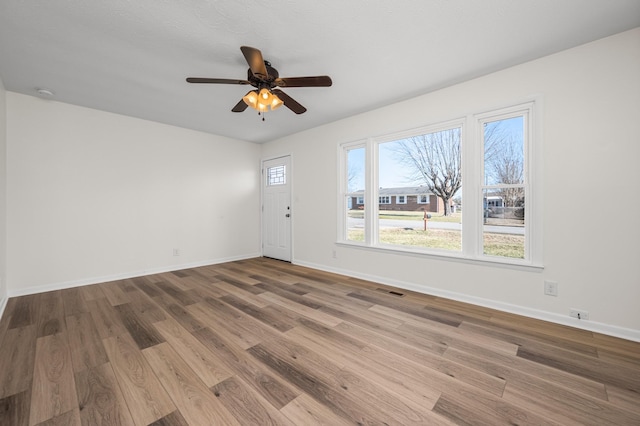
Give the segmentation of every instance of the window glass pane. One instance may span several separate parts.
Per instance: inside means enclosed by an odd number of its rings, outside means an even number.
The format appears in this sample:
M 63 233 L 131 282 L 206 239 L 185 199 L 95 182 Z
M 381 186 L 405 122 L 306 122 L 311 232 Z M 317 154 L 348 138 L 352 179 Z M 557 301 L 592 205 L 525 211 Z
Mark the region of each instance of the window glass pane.
M 525 222 L 524 218 L 525 200 L 524 187 L 510 188 L 501 188 L 485 189 L 483 198 L 484 208 L 483 231 L 483 255 L 498 256 L 525 259 Z M 512 202 L 513 198 L 517 201 Z
M 436 132 L 428 133 L 379 144 L 379 211 L 378 218 L 379 232 L 378 239 L 380 243 L 392 245 L 443 249 L 461 251 L 461 215 L 459 203 L 462 194 L 461 161 L 461 128 L 453 128 Z
M 267 186 L 278 185 L 282 185 L 286 184 L 286 168 L 284 164 L 279 166 L 271 167 L 267 168 Z
M 360 148 L 348 149 L 347 152 L 347 192 L 350 193 L 361 192 L 360 196 L 364 196 L 365 182 L 365 147 L 358 147 Z
M 365 147 L 349 149 L 346 152 L 347 180 L 346 184 L 347 192 L 347 198 L 345 202 L 346 209 L 345 220 L 346 225 L 345 238 L 351 241 L 364 241 L 364 224 L 365 220 L 364 216 L 365 176 Z
M 364 206 L 363 204 L 353 208 L 348 208 L 346 219 L 346 239 L 350 241 L 355 241 L 364 242 Z M 354 197 L 348 196 L 346 202 L 348 203 L 352 201 Z
M 484 123 L 484 185 L 512 184 L 524 184 L 524 121 L 522 116 Z
M 524 212 L 525 196 L 524 137 L 525 133 L 523 116 L 509 118 L 484 123 L 484 177 L 483 200 L 483 254 L 487 255 L 525 259 L 525 219 Z

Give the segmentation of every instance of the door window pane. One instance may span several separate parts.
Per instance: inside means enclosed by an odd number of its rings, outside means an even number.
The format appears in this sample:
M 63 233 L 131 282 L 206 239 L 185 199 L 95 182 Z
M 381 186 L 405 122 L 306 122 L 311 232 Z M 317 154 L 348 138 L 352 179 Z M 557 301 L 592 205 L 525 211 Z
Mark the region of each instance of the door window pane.
M 271 167 L 267 168 L 267 186 L 278 185 L 282 185 L 286 184 L 286 165 L 278 165 L 280 166 Z

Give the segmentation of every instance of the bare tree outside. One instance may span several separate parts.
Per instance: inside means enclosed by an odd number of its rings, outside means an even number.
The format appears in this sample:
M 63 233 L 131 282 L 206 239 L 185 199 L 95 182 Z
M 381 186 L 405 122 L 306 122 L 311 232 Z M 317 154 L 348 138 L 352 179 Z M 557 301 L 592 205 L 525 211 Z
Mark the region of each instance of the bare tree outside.
M 395 152 L 399 161 L 407 168 L 408 178 L 424 183 L 429 189 L 433 193 L 443 200 L 444 206 L 444 216 L 451 215 L 450 202 L 462 186 L 461 163 L 461 128 L 454 128 L 412 137 L 396 142 Z

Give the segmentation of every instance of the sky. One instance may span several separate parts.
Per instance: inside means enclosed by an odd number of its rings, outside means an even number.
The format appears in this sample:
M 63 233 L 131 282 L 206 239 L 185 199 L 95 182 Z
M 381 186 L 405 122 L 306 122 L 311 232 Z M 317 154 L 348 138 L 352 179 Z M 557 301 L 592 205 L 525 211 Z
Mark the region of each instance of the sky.
M 425 183 L 411 180 L 411 174 L 407 167 L 398 161 L 396 156 L 391 149 L 392 143 L 380 143 L 379 160 L 379 187 L 386 188 L 410 186 L 417 186 Z M 349 150 L 348 165 L 351 171 L 350 178 L 349 191 L 356 191 L 364 189 L 365 157 L 365 148 Z M 514 134 L 521 142 L 523 121 L 522 117 L 516 117 L 508 119 L 501 120 L 501 125 L 506 133 Z
M 380 160 L 379 171 L 379 186 L 385 188 L 420 185 L 418 183 L 409 181 L 403 172 L 406 167 L 399 163 L 387 148 L 389 145 L 382 144 L 380 149 L 379 162 Z M 353 177 L 350 183 L 350 190 L 360 190 L 364 189 L 364 160 L 365 152 L 364 148 L 349 151 L 348 163 L 354 166 L 352 170 L 356 171 L 351 173 Z

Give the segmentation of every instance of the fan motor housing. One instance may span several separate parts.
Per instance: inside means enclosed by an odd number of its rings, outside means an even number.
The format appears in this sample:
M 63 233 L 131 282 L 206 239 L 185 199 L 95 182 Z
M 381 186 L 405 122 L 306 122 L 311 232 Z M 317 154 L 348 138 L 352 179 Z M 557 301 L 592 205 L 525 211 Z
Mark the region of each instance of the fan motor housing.
M 279 76 L 277 69 L 273 68 L 268 61 L 264 61 L 266 70 L 269 75 L 264 79 L 260 78 L 253 74 L 250 68 L 248 69 L 247 74 L 247 79 L 254 87 L 258 87 L 264 83 L 268 83 L 271 87 L 272 84 Z

